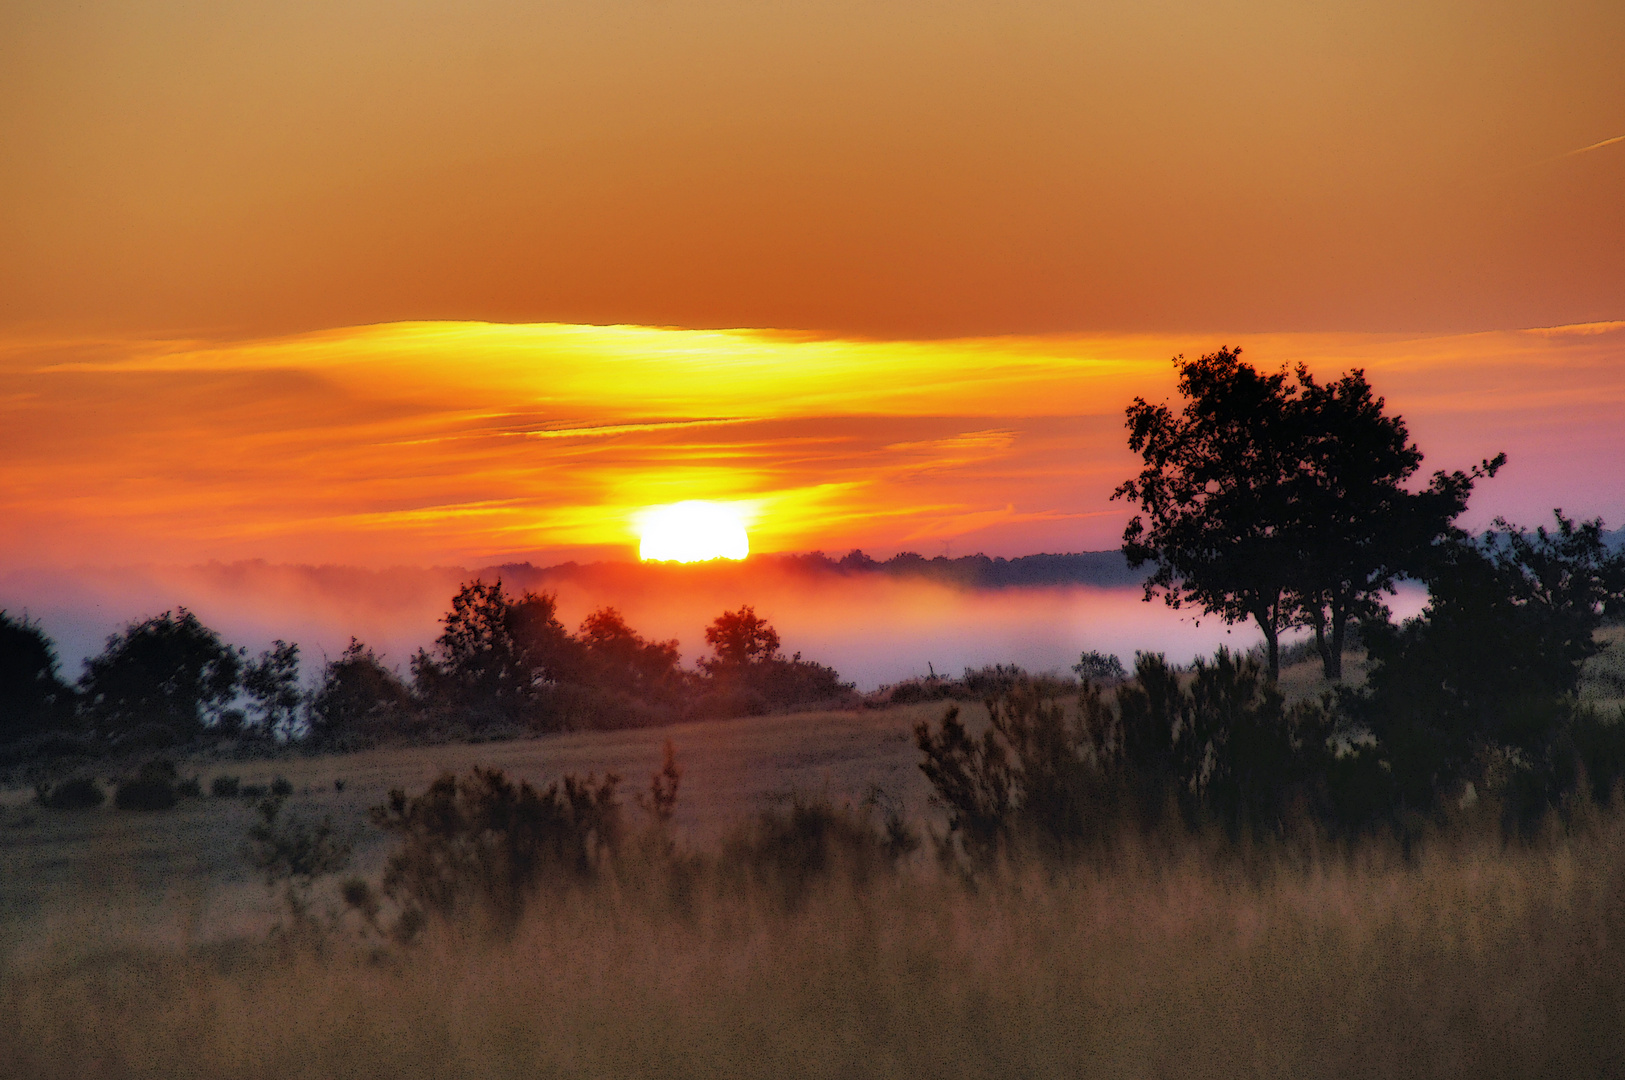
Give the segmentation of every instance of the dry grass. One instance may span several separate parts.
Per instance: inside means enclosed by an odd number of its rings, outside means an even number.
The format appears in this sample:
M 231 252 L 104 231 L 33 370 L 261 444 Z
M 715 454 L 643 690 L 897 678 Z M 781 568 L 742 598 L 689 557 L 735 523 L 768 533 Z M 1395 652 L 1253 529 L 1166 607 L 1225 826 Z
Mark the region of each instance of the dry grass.
M 658 876 L 630 874 L 535 908 L 511 940 L 492 941 L 445 931 L 417 949 L 379 954 L 350 935 L 331 936 L 322 950 L 245 941 L 190 949 L 77 938 L 0 971 L 0 1072 L 27 1077 L 361 1077 L 1372 1076 L 1607 1076 L 1625 1071 L 1625 815 L 1613 812 L 1527 849 L 1471 837 L 1437 842 L 1410 864 L 1382 846 L 1291 860 L 1216 858 L 1198 842 L 1155 858 L 1127 853 L 1113 868 L 1011 872 L 971 889 L 923 861 L 857 888 L 837 874 L 788 910 L 778 892 L 715 871 L 680 902 Z

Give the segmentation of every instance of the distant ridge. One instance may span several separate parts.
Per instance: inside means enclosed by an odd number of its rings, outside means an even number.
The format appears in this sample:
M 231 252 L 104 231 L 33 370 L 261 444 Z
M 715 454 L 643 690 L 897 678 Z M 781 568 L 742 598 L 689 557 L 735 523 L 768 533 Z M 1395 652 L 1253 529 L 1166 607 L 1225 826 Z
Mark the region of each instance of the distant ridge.
M 540 587 L 551 581 L 674 575 L 730 578 L 764 572 L 807 578 L 871 575 L 928 580 L 960 588 L 986 589 L 1070 585 L 1113 587 L 1140 585 L 1146 572 L 1130 569 L 1121 550 L 1020 556 L 1010 559 L 979 554 L 950 558 L 939 556 L 930 559 L 910 551 L 879 561 L 856 549 L 837 559 L 821 553 L 754 555 L 740 563 L 723 560 L 699 564 L 623 563 L 562 564 L 541 568 L 529 563 L 513 563 L 480 569 L 481 576 L 499 576 L 521 587 Z

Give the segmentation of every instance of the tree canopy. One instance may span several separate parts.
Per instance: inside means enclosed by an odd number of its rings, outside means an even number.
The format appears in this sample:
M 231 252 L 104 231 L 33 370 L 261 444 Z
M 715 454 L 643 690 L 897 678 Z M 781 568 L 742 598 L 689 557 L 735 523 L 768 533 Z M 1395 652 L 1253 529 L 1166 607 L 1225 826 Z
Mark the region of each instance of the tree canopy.
M 1156 565 L 1145 584 L 1147 600 L 1160 594 L 1171 607 L 1193 606 L 1232 623 L 1252 618 L 1265 637 L 1270 679 L 1279 676 L 1279 635 L 1293 626 L 1311 626 L 1328 677 L 1341 678 L 1341 656 L 1350 620 L 1386 611 L 1382 598 L 1401 575 L 1417 572 L 1432 545 L 1460 534 L 1453 526 L 1477 480 L 1499 470 L 1504 454 L 1464 472 L 1436 472 L 1425 489 L 1413 492 L 1405 486 L 1423 461 L 1400 416 L 1388 416 L 1359 369 L 1322 385 L 1303 366 L 1265 374 L 1240 359 L 1240 349 L 1223 349 L 1192 362 L 1177 356 L 1182 410 L 1136 398 L 1126 411 L 1130 448 L 1144 459 L 1141 472 L 1118 487 L 1113 497 L 1136 502 L 1140 509 L 1125 528 L 1123 549 L 1132 566 Z
M 177 739 L 187 739 L 220 722 L 237 695 L 242 667 L 242 650 L 230 646 L 187 609 L 181 608 L 128 626 L 122 633 L 109 636 L 104 652 L 86 661 L 81 686 L 90 714 L 106 731 L 123 731 L 149 722 L 168 728 Z

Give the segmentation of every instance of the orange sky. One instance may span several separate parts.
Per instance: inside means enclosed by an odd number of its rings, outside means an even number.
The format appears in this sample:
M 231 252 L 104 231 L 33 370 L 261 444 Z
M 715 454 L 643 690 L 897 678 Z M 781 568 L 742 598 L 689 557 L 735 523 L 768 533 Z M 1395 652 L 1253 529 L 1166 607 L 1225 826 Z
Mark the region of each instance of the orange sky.
M 1359 365 L 1408 420 L 1432 467 L 1459 467 L 1505 448 L 1513 463 L 1473 509 L 1534 522 L 1551 508 L 1625 518 L 1625 118 L 1625 5 L 1615 0 L 1106 0 L 460 0 L 104 1 L 11 0 L 0 6 L 0 553 L 6 565 L 259 558 L 372 566 L 629 555 L 637 508 L 692 497 L 737 502 L 759 549 L 1017 553 L 1115 547 L 1127 512 L 1106 498 L 1131 467 L 1120 424 L 1129 399 L 1171 390 L 1169 357 L 1238 343 L 1266 366 L 1304 360 L 1325 376 Z
M 1238 343 L 1262 367 L 1304 361 L 1325 378 L 1358 366 L 1408 421 L 1432 468 L 1461 468 L 1504 449 L 1512 462 L 1474 504 L 1477 524 L 1500 512 L 1532 524 L 1560 505 L 1572 514 L 1625 518 L 1625 322 L 1533 331 L 1428 336 L 1348 334 L 1065 336 L 899 341 L 840 339 L 779 332 L 415 322 L 241 341 L 92 338 L 16 341 L 0 350 L 0 454 L 0 558 L 10 565 L 265 560 L 381 566 L 632 557 L 638 509 L 695 497 L 736 503 L 750 523 L 753 549 L 1014 554 L 1116 547 L 1128 510 L 1108 495 L 1135 467 L 1124 441 L 1123 408 L 1137 393 L 1159 400 L 1173 391 L 1171 356 Z
M 1618 0 L 885 0 L 220 0 L 204 4 L 167 0 L 7 0 L 0 18 L 0 327 L 28 333 L 279 334 L 386 321 L 434 319 L 794 328 L 835 335 L 919 338 L 1033 332 L 1466 331 L 1625 318 L 1625 140 L 1625 13 Z

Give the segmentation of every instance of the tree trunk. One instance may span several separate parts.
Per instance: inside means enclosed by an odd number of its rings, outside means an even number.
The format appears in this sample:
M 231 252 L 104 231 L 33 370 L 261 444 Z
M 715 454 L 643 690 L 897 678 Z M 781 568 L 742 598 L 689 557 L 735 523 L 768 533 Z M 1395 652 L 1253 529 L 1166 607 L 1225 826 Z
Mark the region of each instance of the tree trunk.
M 1268 620 L 1262 617 L 1256 617 L 1266 639 L 1267 651 L 1267 669 L 1268 679 L 1272 682 L 1278 682 L 1279 670 L 1279 633 L 1272 620 Z
M 1344 675 L 1342 665 L 1348 617 L 1347 607 L 1338 605 L 1334 602 L 1331 613 L 1332 629 L 1330 651 L 1324 655 L 1324 666 L 1326 679 L 1339 683 Z

